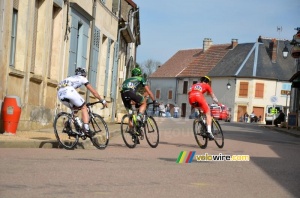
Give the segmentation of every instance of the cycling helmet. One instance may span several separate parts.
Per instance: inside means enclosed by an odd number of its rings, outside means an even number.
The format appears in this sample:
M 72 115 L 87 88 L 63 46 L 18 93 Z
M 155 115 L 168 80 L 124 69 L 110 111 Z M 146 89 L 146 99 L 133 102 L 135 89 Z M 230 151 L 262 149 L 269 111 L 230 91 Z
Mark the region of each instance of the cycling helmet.
M 138 76 L 142 75 L 142 73 L 140 69 L 138 68 L 134 68 L 131 72 L 132 76 Z
M 203 76 L 205 77 L 201 77 L 200 81 L 202 82 L 209 83 L 211 81 L 209 77 L 207 76 Z
M 75 75 L 79 75 L 87 77 L 86 76 L 86 70 L 84 68 L 78 67 L 75 69 Z

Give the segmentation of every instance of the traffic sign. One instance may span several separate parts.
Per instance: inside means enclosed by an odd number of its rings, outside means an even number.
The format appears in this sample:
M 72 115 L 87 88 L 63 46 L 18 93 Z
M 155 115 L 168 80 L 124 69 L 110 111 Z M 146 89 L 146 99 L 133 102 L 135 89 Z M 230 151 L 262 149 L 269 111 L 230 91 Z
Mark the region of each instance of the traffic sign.
M 276 96 L 272 96 L 270 99 L 270 101 L 274 104 L 276 104 L 278 101 L 278 97 Z
M 281 95 L 290 95 L 290 91 L 288 90 L 281 90 Z

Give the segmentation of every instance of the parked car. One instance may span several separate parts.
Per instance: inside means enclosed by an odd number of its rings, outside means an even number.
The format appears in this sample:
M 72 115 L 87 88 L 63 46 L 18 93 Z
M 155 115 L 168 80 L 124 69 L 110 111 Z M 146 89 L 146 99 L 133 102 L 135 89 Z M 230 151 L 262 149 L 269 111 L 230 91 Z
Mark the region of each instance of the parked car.
M 210 107 L 211 111 L 211 115 L 216 119 L 220 120 L 224 120 L 226 122 L 230 122 L 231 120 L 231 109 L 224 105 L 218 106 L 220 105 L 214 104 L 213 103 Z

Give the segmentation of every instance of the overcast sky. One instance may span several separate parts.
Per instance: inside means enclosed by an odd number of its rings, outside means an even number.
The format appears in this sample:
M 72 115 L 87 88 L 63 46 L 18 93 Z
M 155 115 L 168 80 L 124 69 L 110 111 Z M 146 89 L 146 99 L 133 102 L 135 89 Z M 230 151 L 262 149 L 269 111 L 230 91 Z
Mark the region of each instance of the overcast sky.
M 255 42 L 259 36 L 292 40 L 291 39 L 296 32 L 293 28 L 300 27 L 300 0 L 133 0 L 140 9 L 141 43 L 138 47 L 137 56 L 137 62 L 142 63 L 150 59 L 164 63 L 178 51 L 184 49 L 202 48 L 203 38 L 211 38 L 214 44 L 221 44 L 230 43 L 233 38 L 238 39 L 238 43 L 244 43 Z M 277 27 L 282 27 L 282 31 L 277 31 Z

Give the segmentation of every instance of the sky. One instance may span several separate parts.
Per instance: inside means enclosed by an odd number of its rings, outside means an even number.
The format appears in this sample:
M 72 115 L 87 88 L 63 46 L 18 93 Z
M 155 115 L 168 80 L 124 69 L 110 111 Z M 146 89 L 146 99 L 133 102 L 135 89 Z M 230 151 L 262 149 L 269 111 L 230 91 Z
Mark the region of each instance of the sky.
M 139 8 L 140 12 L 141 45 L 137 48 L 137 63 L 141 64 L 150 59 L 164 64 L 169 59 L 179 50 L 190 49 L 202 49 L 204 38 L 211 38 L 214 44 L 222 44 L 231 43 L 231 39 L 238 39 L 238 43 L 256 43 L 258 36 L 291 40 L 293 36 L 296 32 L 295 28 L 300 26 L 300 0 L 133 0 Z M 277 27 L 281 27 L 281 31 L 277 31 Z

